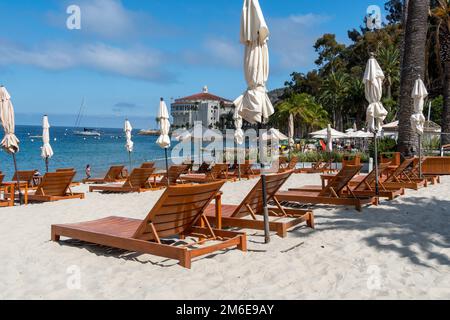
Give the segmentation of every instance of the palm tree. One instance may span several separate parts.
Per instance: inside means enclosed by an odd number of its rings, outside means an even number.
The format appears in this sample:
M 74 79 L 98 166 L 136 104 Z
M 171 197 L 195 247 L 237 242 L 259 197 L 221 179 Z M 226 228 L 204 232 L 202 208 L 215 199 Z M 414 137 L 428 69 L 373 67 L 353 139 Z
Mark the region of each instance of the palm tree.
M 308 94 L 303 93 L 301 94 L 293 94 L 276 106 L 276 111 L 270 120 L 272 124 L 276 124 L 278 128 L 287 131 L 287 127 L 288 119 L 291 114 L 294 116 L 295 123 L 308 131 L 314 130 L 318 128 L 322 128 L 328 124 L 328 114 L 324 108 L 320 104 L 316 102 L 314 98 Z
M 409 1 L 404 40 L 404 53 L 401 71 L 400 97 L 399 126 L 398 150 L 405 155 L 410 155 L 414 150 L 417 145 L 417 136 L 414 131 L 411 124 L 410 118 L 414 111 L 413 102 L 411 95 L 415 80 L 420 76 L 424 79 L 425 71 L 425 56 L 428 25 L 428 20 L 429 0 L 416 0 Z
M 343 112 L 343 108 L 345 101 L 347 97 L 349 86 L 349 80 L 350 78 L 348 74 L 341 72 L 332 72 L 324 81 L 322 87 L 319 100 L 326 108 L 327 110 L 332 112 L 333 118 L 333 126 L 338 130 L 343 130 L 344 121 Z
M 398 83 L 400 76 L 400 51 L 397 47 L 393 45 L 388 45 L 390 46 L 380 48 L 377 53 L 377 59 L 379 63 L 385 74 L 385 78 L 386 96 L 387 99 L 392 99 L 392 88 L 394 83 Z
M 443 85 L 444 106 L 442 116 L 442 131 L 445 133 L 450 133 L 450 56 L 449 52 L 450 42 L 450 0 L 435 0 L 435 7 L 430 11 L 431 21 L 431 35 L 429 43 L 434 47 L 430 48 L 433 52 L 436 59 L 438 68 L 440 81 Z M 450 135 L 442 135 L 441 144 L 450 144 Z

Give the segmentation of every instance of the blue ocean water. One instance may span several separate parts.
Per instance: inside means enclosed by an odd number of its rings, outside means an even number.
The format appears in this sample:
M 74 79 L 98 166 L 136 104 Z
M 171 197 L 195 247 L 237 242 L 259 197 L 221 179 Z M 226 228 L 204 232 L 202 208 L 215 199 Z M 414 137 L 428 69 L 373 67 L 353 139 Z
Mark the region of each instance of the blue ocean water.
M 83 178 L 86 165 L 90 164 L 93 177 L 104 175 L 105 171 L 112 165 L 124 164 L 128 167 L 130 162 L 128 153 L 125 148 L 125 138 L 123 129 L 98 129 L 102 134 L 100 138 L 76 136 L 72 134 L 74 128 L 64 127 L 50 127 L 51 144 L 55 154 L 50 160 L 49 170 L 53 171 L 59 168 L 75 168 L 77 172 L 77 179 Z M 42 126 L 16 126 L 16 134 L 20 142 L 20 151 L 17 155 L 18 170 L 31 170 L 38 169 L 41 173 L 45 173 L 45 163 L 41 156 L 42 139 L 34 136 L 42 136 Z M 132 166 L 135 167 L 146 161 L 155 161 L 158 168 L 165 169 L 165 152 L 156 144 L 157 136 L 137 136 L 138 131 L 133 130 L 134 151 L 131 157 Z M 6 174 L 5 180 L 11 180 L 14 170 L 12 156 L 1 150 L 0 155 L 0 171 Z M 0 129 L 0 139 L 4 138 L 3 133 Z

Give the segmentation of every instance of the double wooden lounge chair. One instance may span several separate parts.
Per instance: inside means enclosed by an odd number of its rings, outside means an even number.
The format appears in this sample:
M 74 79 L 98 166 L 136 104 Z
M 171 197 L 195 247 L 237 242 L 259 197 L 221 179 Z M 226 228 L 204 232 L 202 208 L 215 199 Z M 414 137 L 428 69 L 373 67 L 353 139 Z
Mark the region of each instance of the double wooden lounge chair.
M 386 188 L 392 189 L 393 188 L 403 188 L 417 190 L 420 188 L 427 186 L 428 182 L 426 179 L 415 178 L 409 176 L 410 168 L 413 164 L 414 158 L 406 159 L 386 178 L 382 182 Z
M 240 177 L 239 176 L 243 179 L 251 179 L 259 176 L 259 174 L 257 174 L 253 171 L 252 166 L 253 168 L 253 164 L 247 162 L 245 163 L 236 165 L 234 170 L 230 172 L 228 172 L 228 178 L 232 178 L 236 179 Z
M 201 256 L 221 250 L 234 247 L 246 252 L 246 234 L 242 233 L 212 229 L 204 213 L 206 208 L 216 196 L 224 182 L 216 182 L 209 184 L 171 186 L 166 190 L 144 220 L 139 220 L 120 217 L 110 217 L 94 221 L 63 225 L 52 225 L 51 230 L 51 241 L 59 241 L 62 236 L 104 246 L 117 248 L 134 252 L 159 256 L 177 260 L 182 267 L 190 268 L 192 259 Z M 197 242 L 186 241 L 191 237 L 198 238 Z M 200 222 L 204 223 L 207 227 L 197 227 Z M 208 246 L 204 245 L 209 242 L 215 242 Z
M 121 165 L 119 166 L 111 166 L 106 174 L 104 178 L 95 178 L 85 179 L 81 182 L 86 183 L 103 184 L 107 183 L 118 182 L 123 181 L 122 173 L 125 166 Z
M 264 222 L 261 218 L 263 211 L 262 184 L 260 180 L 245 198 L 240 205 L 222 205 L 220 202 L 215 205 L 210 205 L 206 210 L 206 214 L 211 223 L 214 223 L 217 228 L 228 227 L 234 227 L 259 230 L 264 230 Z M 287 209 L 282 207 L 278 201 L 275 195 L 281 187 L 293 173 L 293 171 L 289 171 L 284 173 L 269 175 L 266 176 L 266 184 L 267 200 L 275 202 L 275 207 L 270 207 L 269 212 L 270 218 L 269 227 L 271 231 L 275 231 L 279 237 L 286 237 L 289 229 L 305 221 L 309 227 L 314 228 L 314 216 L 312 211 L 308 210 Z
M 152 175 L 153 179 L 150 179 L 151 184 L 152 188 L 163 188 L 167 187 L 168 183 L 168 178 L 169 176 L 170 185 L 176 185 L 178 182 L 182 173 L 186 170 L 187 166 L 185 165 L 174 165 L 169 168 L 168 176 L 166 172 L 165 172 L 161 174 L 154 174 Z M 162 176 L 161 180 L 156 180 L 156 178 L 160 176 Z
M 20 182 L 21 183 L 27 183 L 29 188 L 30 188 L 34 187 L 33 178 L 34 178 L 35 170 L 28 170 L 24 171 L 18 171 L 14 173 L 12 180 L 12 182 L 16 182 L 18 179 Z
M 378 204 L 378 198 L 370 196 L 358 196 L 354 194 L 349 186 L 349 183 L 356 174 L 361 170 L 362 166 L 346 166 L 332 179 L 324 189 L 315 191 L 303 191 L 300 189 L 288 189 L 290 190 L 276 193 L 275 197 L 280 201 L 308 204 L 319 204 L 342 205 L 354 206 L 358 211 L 362 211 L 362 206 L 366 204 Z
M 70 172 L 62 172 L 46 173 L 35 191 L 30 191 L 27 195 L 27 200 L 31 202 L 49 202 L 72 199 L 84 199 L 84 193 L 73 193 L 70 189 L 71 184 L 73 179 L 75 175 L 74 171 Z
M 368 175 L 363 175 L 355 176 L 348 184 L 348 190 L 351 190 L 351 193 L 357 196 L 370 196 L 374 197 L 376 196 L 383 198 L 387 198 L 391 201 L 397 197 L 405 194 L 404 188 L 392 188 L 390 189 L 385 186 L 381 179 L 379 181 L 379 191 L 377 196 L 376 192 L 375 184 L 376 180 L 376 172 L 374 168 Z M 294 190 L 303 191 L 319 191 L 323 190 L 324 186 L 306 186 Z M 385 171 L 387 171 L 389 167 L 389 163 L 380 163 L 378 172 L 381 176 Z M 333 179 L 337 175 L 323 175 L 322 178 L 324 180 L 329 180 Z M 342 192 L 346 192 L 345 188 Z
M 422 165 L 422 169 L 424 168 L 424 165 L 429 157 L 423 157 L 421 162 L 419 158 L 415 158 L 413 164 L 413 166 L 409 172 L 405 172 L 407 176 L 413 179 L 419 179 L 420 177 L 420 165 Z M 423 173 L 423 169 L 422 172 L 422 177 L 432 184 L 438 184 L 441 182 L 440 177 L 440 175 L 434 174 L 427 174 Z
M 149 181 L 150 178 L 154 171 L 154 168 L 135 168 L 132 172 L 127 179 L 122 185 L 114 185 L 90 186 L 89 188 L 89 192 L 99 191 L 103 192 L 112 193 L 126 193 L 137 192 L 139 193 L 152 190 L 153 189 Z
M 228 178 L 228 164 L 215 164 L 209 172 L 202 174 L 191 174 L 181 175 L 180 179 L 187 182 L 196 183 L 206 183 L 221 180 L 227 180 Z
M 296 170 L 296 173 L 304 173 L 309 174 L 324 173 L 333 171 L 335 171 L 331 169 L 331 163 L 329 162 L 316 162 L 318 163 L 313 163 L 311 168 L 300 168 Z
M 295 170 L 298 162 L 298 157 L 292 157 L 290 161 L 288 162 L 284 162 L 286 163 L 282 165 L 280 162 L 279 174 L 280 173 L 285 172 L 293 170 Z

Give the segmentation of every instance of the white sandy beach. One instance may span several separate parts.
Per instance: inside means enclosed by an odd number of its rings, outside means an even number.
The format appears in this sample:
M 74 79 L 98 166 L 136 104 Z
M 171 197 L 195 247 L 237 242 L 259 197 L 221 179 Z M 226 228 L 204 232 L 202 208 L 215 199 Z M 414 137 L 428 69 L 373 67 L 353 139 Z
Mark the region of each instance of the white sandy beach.
M 442 177 L 442 184 L 415 191 L 407 190 L 407 195 L 391 202 L 383 201 L 379 207 L 365 208 L 361 214 L 351 208 L 315 207 L 316 230 L 307 229 L 304 225 L 291 231 L 285 240 L 273 235 L 270 245 L 263 245 L 263 232 L 248 230 L 248 253 L 232 250 L 194 260 L 191 271 L 178 266 L 176 261 L 154 256 L 129 253 L 79 243 L 61 244 L 50 242 L 50 224 L 71 223 L 117 215 L 143 219 L 163 191 L 139 194 L 109 195 L 88 192 L 85 200 L 73 200 L 0 209 L 0 299 L 450 299 L 450 177 Z M 223 203 L 239 203 L 257 180 L 225 184 Z M 283 188 L 320 183 L 319 175 L 294 175 Z M 74 270 L 80 270 L 80 289 L 70 286 Z M 86 191 L 87 186 L 81 186 L 75 191 Z

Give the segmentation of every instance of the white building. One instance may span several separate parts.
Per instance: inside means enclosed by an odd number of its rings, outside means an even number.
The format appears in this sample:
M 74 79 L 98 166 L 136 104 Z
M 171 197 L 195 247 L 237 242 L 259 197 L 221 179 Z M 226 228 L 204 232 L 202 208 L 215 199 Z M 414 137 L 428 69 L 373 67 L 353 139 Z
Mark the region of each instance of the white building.
M 190 128 L 194 126 L 194 122 L 198 121 L 202 122 L 203 126 L 209 128 L 218 129 L 222 127 L 227 117 L 229 118 L 234 112 L 234 106 L 232 101 L 212 94 L 208 92 L 208 88 L 205 86 L 202 92 L 197 94 L 177 99 L 171 104 L 171 114 L 173 119 L 172 124 L 172 128 Z

